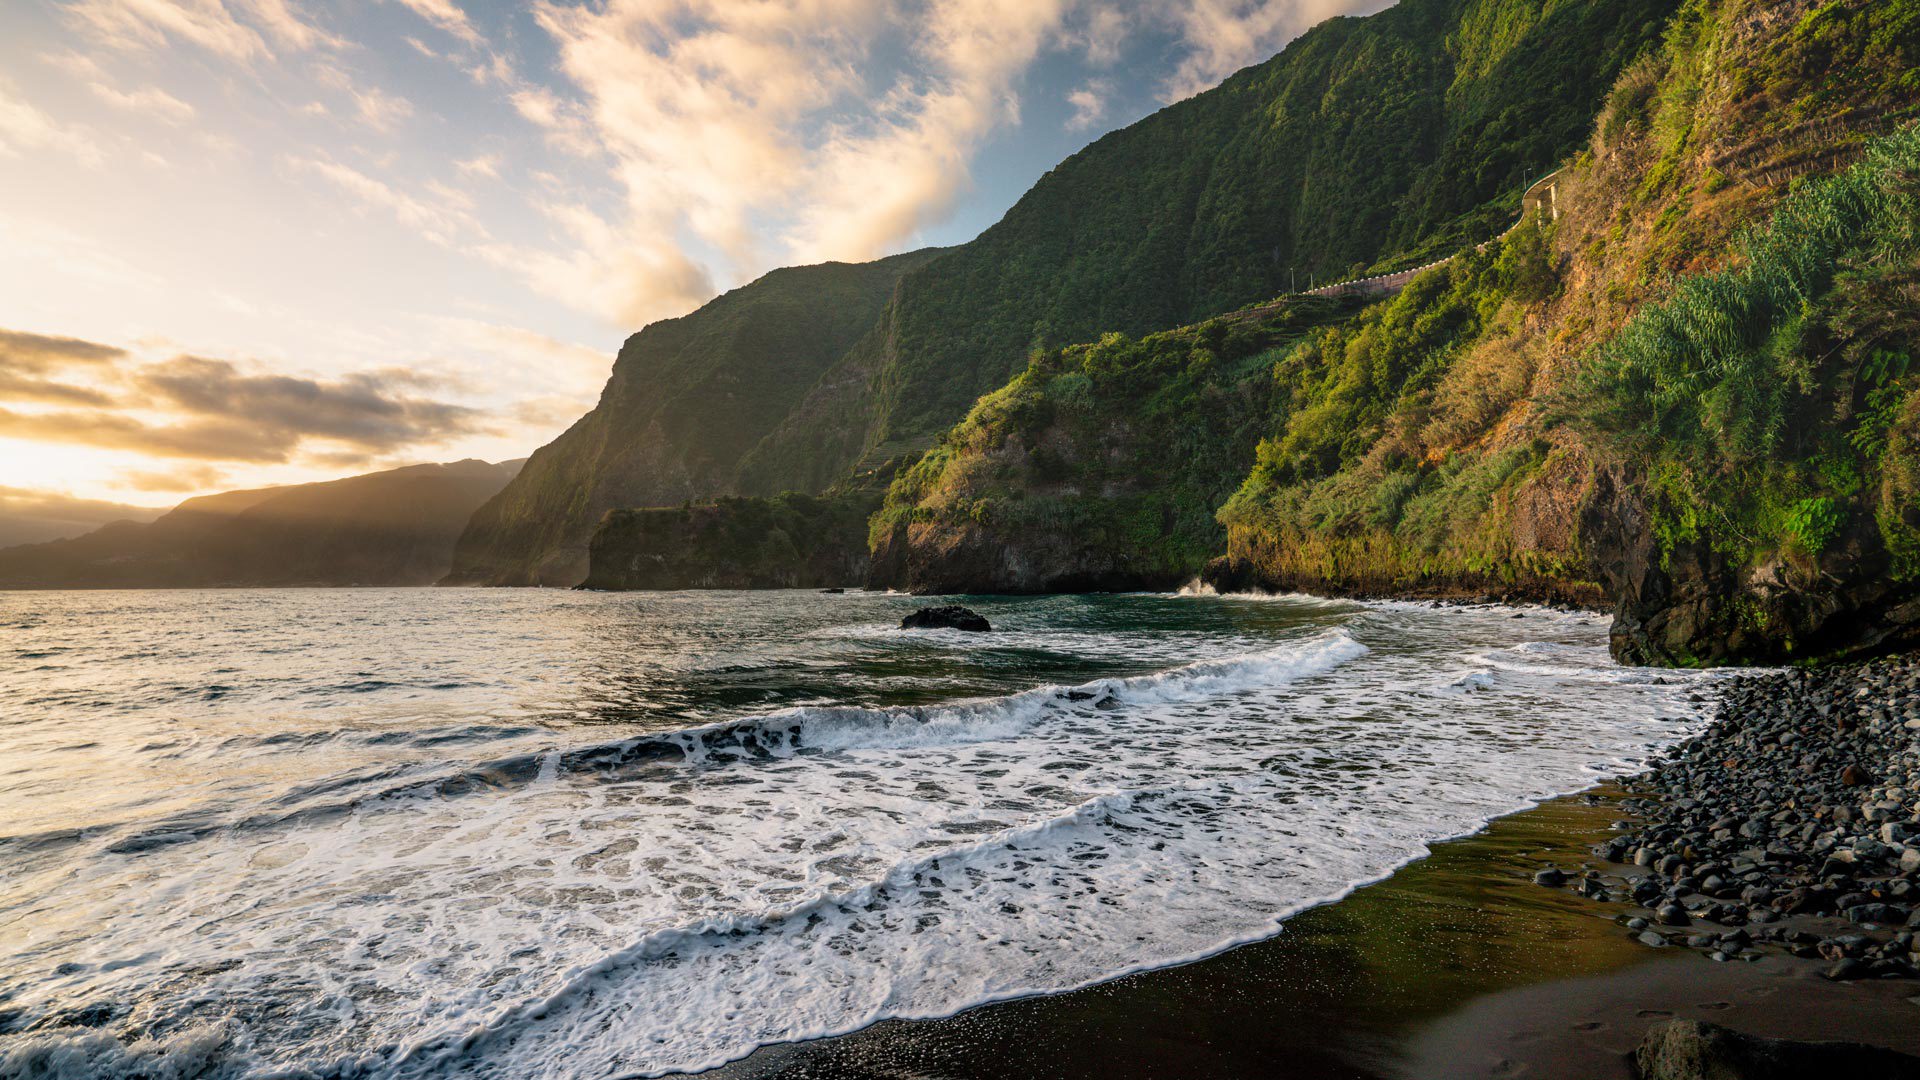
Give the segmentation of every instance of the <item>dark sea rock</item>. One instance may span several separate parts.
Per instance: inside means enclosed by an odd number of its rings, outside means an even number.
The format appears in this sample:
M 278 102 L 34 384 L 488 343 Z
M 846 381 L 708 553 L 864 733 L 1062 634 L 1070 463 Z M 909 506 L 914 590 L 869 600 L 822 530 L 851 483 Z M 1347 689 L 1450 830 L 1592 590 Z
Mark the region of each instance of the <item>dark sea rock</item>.
M 1818 1077 L 1872 1077 L 1876 1080 L 1920 1080 L 1920 1058 L 1881 1048 L 1843 1042 L 1799 1042 L 1761 1038 L 1712 1024 L 1688 1019 L 1672 1019 L 1652 1026 L 1632 1058 L 1640 1080 L 1801 1080 Z
M 1753 566 L 1739 565 L 1705 539 L 1661 547 L 1638 477 L 1616 470 L 1602 472 L 1581 512 L 1581 532 L 1591 568 L 1615 603 L 1611 650 L 1623 662 L 1650 664 L 1778 663 L 1811 658 L 1839 659 L 1920 647 L 1920 583 L 1899 579 L 1872 513 L 1857 514 L 1817 559 L 1779 559 Z
M 991 631 L 991 626 L 985 618 L 965 607 L 955 605 L 919 609 L 902 620 L 901 629 L 914 629 L 948 628 L 974 632 Z

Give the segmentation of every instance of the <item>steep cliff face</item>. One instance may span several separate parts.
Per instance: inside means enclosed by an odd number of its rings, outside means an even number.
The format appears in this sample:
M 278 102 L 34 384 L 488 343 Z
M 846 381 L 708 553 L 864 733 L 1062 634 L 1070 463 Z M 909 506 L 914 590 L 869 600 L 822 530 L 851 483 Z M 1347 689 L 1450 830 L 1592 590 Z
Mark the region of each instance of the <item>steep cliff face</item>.
M 1354 303 L 1303 298 L 1140 339 L 1111 334 L 1098 343 L 1038 354 L 1019 377 L 981 401 L 939 444 L 893 484 L 872 528 L 873 584 L 924 593 L 983 592 L 1115 591 L 1170 588 L 1193 578 L 1225 542 L 1213 511 L 1238 482 L 1269 408 L 1267 371 L 1292 341 L 1352 313 Z
M 587 537 L 605 510 L 735 494 L 819 491 L 849 475 L 923 452 L 980 397 L 1022 370 L 1033 347 L 1057 348 L 1114 330 L 1136 335 L 1193 322 L 1278 295 L 1293 272 L 1335 277 L 1383 261 L 1409 266 L 1510 219 L 1522 176 L 1576 144 L 1617 70 L 1649 41 L 1676 0 L 1405 0 L 1375 17 L 1333 20 L 1304 35 L 1280 55 L 1083 150 L 1049 173 L 997 224 L 963 248 L 873 267 L 783 271 L 630 340 L 599 408 L 531 460 L 524 477 L 478 515 L 462 543 L 453 582 L 574 584 L 585 571 Z M 822 275 L 885 286 L 857 297 L 801 299 Z M 734 407 L 765 371 L 781 376 L 758 408 Z M 764 319 L 756 315 L 779 282 L 799 310 Z
M 710 302 L 692 315 L 651 325 L 626 341 L 597 407 L 532 456 L 517 480 L 481 508 L 460 540 L 448 584 L 572 586 L 587 574 L 589 536 L 607 511 L 614 508 L 671 505 L 720 495 L 777 491 L 740 476 L 741 461 L 843 355 L 874 329 L 901 276 L 938 253 L 924 250 L 864 265 L 831 264 L 779 270 Z M 803 454 L 788 463 L 795 472 L 810 471 Z
M 1899 133 L 1920 104 L 1920 7 L 1909 0 L 1759 3 L 1748 0 L 1689 0 L 1669 25 L 1662 49 L 1626 72 L 1600 117 L 1592 146 L 1556 178 L 1558 215 L 1483 257 L 1462 259 L 1275 366 L 1279 402 L 1249 478 L 1222 511 L 1230 539 L 1217 579 L 1339 591 L 1605 594 L 1617 603 L 1616 653 L 1635 662 L 1769 661 L 1882 647 L 1907 632 L 1913 592 L 1906 427 L 1914 420 L 1914 132 Z
M 789 493 L 771 498 L 733 497 L 699 505 L 612 511 L 595 531 L 591 543 L 591 567 L 583 588 L 620 590 L 812 588 L 858 585 L 867 574 L 866 520 L 879 503 L 876 493 L 839 494 L 823 497 Z
M 1673 0 L 1549 3 L 1536 0 L 1406 0 L 1374 17 L 1333 19 L 1306 34 L 1273 59 L 1240 72 L 1216 88 L 1097 141 L 1050 172 L 992 229 L 904 279 L 885 332 L 814 392 L 799 416 L 832 417 L 846 468 L 926 449 L 978 399 L 1021 372 L 1031 351 L 1089 341 L 1108 331 L 1138 335 L 1191 323 L 1279 295 L 1293 276 L 1339 277 L 1415 264 L 1499 231 L 1513 216 L 1523 177 L 1576 146 L 1618 71 L 1657 36 Z M 785 430 L 774 440 L 805 445 L 805 431 Z
M 1582 527 L 1595 575 L 1605 583 L 1617 609 L 1610 640 L 1616 657 L 1631 663 L 1674 665 L 1783 662 L 1920 648 L 1920 580 L 1902 569 L 1872 518 L 1856 518 L 1817 553 L 1779 552 L 1761 561 L 1744 560 L 1701 539 L 1662 546 L 1652 513 L 1640 494 L 1645 478 L 1617 470 L 1602 471 L 1582 515 Z M 1909 501 L 1902 512 L 1920 521 L 1920 501 Z
M 0 588 L 138 588 L 274 586 L 430 585 L 448 571 L 454 541 L 477 506 L 499 491 L 519 471 L 520 461 L 493 464 L 471 460 L 409 467 L 329 482 L 223 493 L 190 499 L 151 523 L 119 522 L 79 537 L 0 550 Z

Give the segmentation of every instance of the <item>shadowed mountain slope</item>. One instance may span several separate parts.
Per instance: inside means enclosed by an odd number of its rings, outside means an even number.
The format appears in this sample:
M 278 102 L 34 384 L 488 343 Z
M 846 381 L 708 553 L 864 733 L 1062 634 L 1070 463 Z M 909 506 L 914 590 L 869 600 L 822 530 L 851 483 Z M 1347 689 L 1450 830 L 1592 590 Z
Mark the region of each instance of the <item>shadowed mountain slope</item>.
M 449 568 L 453 544 L 475 509 L 513 478 L 522 463 L 467 461 L 419 465 L 320 483 L 229 492 L 188 499 L 153 523 L 115 522 L 82 536 L 0 550 L 0 588 L 138 588 L 274 586 L 429 585 Z

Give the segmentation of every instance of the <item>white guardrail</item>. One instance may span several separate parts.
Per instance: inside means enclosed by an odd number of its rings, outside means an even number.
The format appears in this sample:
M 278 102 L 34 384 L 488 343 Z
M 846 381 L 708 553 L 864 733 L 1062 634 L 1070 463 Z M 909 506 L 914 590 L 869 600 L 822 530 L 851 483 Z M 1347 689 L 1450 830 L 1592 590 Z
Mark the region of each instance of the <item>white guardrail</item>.
M 1340 290 L 1369 287 L 1391 288 L 1436 267 L 1449 263 L 1457 257 L 1457 253 L 1414 268 L 1334 283 L 1291 295 L 1319 296 L 1332 294 Z M 1522 193 L 1522 212 L 1519 219 L 1506 230 L 1494 238 L 1476 245 L 1474 250 L 1480 251 L 1496 241 L 1505 238 L 1528 220 L 1527 203 L 1536 190 L 1558 175 L 1564 169 L 1556 169 L 1531 183 Z

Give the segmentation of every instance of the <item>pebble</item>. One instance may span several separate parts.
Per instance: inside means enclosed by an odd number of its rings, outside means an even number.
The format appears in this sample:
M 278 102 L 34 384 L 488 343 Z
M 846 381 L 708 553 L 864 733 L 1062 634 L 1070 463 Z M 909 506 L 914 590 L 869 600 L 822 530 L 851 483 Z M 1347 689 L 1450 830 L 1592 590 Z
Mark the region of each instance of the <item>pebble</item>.
M 1920 799 L 1920 657 L 1901 657 L 1848 666 L 1788 670 L 1726 680 L 1715 695 L 1713 721 L 1703 734 L 1663 755 L 1644 775 L 1627 783 L 1639 794 L 1620 803 L 1630 817 L 1614 823 L 1614 835 L 1592 849 L 1610 868 L 1602 875 L 1588 874 L 1574 886 L 1582 895 L 1637 904 L 1643 911 L 1623 921 L 1631 934 L 1652 948 L 1681 944 L 1715 960 L 1758 960 L 1763 947 L 1826 961 L 1829 980 L 1916 976 L 1915 930 L 1920 930 Z M 1541 885 L 1560 886 L 1572 878 L 1550 866 L 1533 877 Z M 1666 937 L 1657 926 L 1688 927 L 1685 936 Z

